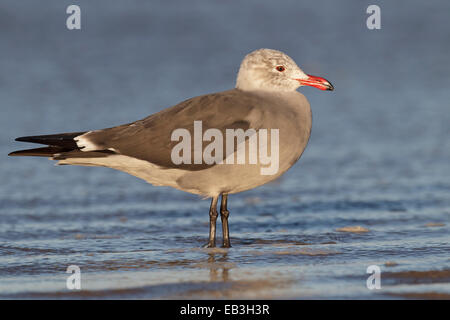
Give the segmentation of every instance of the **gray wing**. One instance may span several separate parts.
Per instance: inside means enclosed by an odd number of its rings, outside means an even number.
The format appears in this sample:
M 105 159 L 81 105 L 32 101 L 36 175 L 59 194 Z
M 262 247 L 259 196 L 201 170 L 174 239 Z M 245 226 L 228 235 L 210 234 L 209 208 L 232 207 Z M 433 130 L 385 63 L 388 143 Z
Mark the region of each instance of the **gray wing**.
M 220 129 L 224 138 L 226 129 L 241 129 L 246 130 L 250 128 L 257 130 L 261 128 L 265 113 L 264 100 L 255 95 L 243 92 L 237 89 L 192 98 L 141 120 L 131 123 L 107 129 L 92 131 L 84 134 L 83 138 L 94 144 L 97 150 L 112 150 L 116 153 L 147 161 L 165 168 L 174 168 L 194 170 L 201 170 L 213 166 L 205 164 L 185 164 L 177 165 L 172 162 L 171 156 L 172 148 L 180 142 L 171 140 L 172 132 L 179 128 L 188 129 L 193 140 L 194 134 L 194 121 L 202 121 L 203 132 L 210 128 Z M 224 148 L 223 159 L 227 156 Z M 209 143 L 204 141 L 203 147 Z

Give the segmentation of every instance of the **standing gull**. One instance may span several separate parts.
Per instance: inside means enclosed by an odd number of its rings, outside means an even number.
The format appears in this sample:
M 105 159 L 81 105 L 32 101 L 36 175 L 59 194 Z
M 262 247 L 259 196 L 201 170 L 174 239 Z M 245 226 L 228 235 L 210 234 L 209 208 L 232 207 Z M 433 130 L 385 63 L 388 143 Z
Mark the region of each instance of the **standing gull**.
M 209 212 L 210 224 L 208 247 L 215 247 L 217 211 L 218 199 L 222 196 L 220 207 L 223 236 L 223 247 L 230 247 L 227 203 L 228 195 L 252 189 L 276 179 L 289 169 L 301 156 L 309 140 L 311 128 L 311 110 L 307 98 L 295 90 L 302 86 L 311 86 L 324 90 L 333 90 L 331 83 L 322 78 L 305 74 L 290 57 L 279 51 L 268 49 L 260 49 L 250 53 L 242 61 L 234 89 L 192 98 L 138 121 L 106 129 L 80 132 L 21 137 L 15 140 L 46 145 L 46 147 L 12 152 L 9 156 L 45 156 L 63 165 L 101 166 L 123 171 L 158 186 L 168 186 L 208 198 L 212 198 Z M 194 140 L 187 149 L 180 146 L 191 141 L 190 136 Z M 208 153 L 214 161 L 204 159 Z M 220 144 L 222 137 L 230 138 Z M 272 164 L 267 162 L 269 153 Z M 267 174 L 268 165 L 273 169 Z

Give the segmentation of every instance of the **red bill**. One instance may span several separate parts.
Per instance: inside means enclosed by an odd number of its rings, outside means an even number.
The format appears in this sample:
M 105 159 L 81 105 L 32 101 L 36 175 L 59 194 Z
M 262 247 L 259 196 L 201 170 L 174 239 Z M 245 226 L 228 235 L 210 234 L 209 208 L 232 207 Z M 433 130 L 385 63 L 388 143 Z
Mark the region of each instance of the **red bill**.
M 321 77 L 309 75 L 306 75 L 309 77 L 305 79 L 296 79 L 301 85 L 306 86 L 311 86 L 317 88 L 321 90 L 330 90 L 330 91 L 334 90 L 334 88 L 332 84 L 327 80 Z

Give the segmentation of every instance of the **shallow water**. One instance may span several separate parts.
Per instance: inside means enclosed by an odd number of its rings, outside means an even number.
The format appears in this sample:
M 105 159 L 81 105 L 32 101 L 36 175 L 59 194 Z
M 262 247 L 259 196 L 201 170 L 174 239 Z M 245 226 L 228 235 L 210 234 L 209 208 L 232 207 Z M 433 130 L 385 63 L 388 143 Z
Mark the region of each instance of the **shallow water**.
M 175 5 L 129 1 L 127 6 L 101 1 L 78 1 L 82 10 L 82 31 L 65 30 L 65 4 L 55 1 L 44 8 L 33 6 L 31 1 L 2 1 L 0 8 L 0 98 L 2 115 L 0 119 L 0 246 L 0 298 L 308 298 L 450 298 L 450 90 L 448 55 L 450 47 L 449 2 L 408 1 L 408 5 L 382 1 L 382 30 L 370 31 L 365 28 L 365 3 L 319 1 L 309 4 L 252 1 L 244 6 L 199 1 L 181 2 Z M 208 201 L 170 188 L 154 187 L 123 173 L 104 168 L 56 167 L 47 159 L 7 158 L 6 153 L 28 145 L 13 142 L 17 136 L 103 128 L 139 119 L 189 97 L 232 87 L 242 55 L 261 46 L 287 51 L 306 72 L 326 77 L 337 87 L 333 93 L 307 88 L 301 90 L 311 102 L 314 120 L 311 140 L 301 160 L 276 182 L 229 198 L 232 249 L 202 249 L 208 233 Z M 82 270 L 81 292 L 66 289 L 67 266 L 76 264 Z M 366 267 L 377 264 L 381 269 L 381 290 L 368 290 Z

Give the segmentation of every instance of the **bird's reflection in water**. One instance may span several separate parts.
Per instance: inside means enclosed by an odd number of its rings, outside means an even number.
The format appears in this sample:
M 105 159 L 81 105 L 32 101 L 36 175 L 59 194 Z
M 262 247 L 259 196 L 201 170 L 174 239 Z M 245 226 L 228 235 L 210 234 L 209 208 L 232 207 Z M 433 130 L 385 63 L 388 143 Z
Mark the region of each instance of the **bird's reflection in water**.
M 210 270 L 210 282 L 217 282 L 219 281 L 226 282 L 229 280 L 229 270 L 232 268 L 228 262 L 228 252 L 226 251 L 224 252 L 208 252 L 208 263 Z

